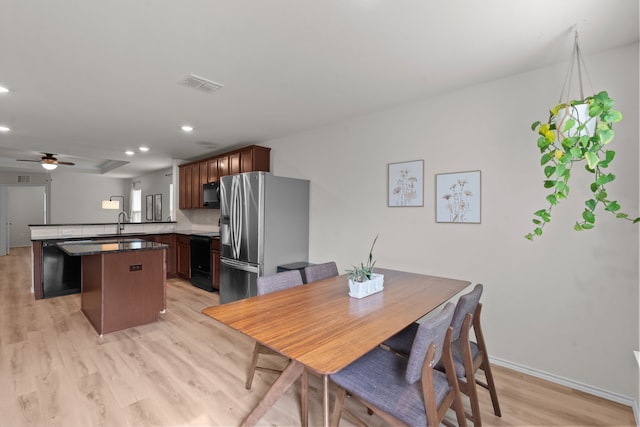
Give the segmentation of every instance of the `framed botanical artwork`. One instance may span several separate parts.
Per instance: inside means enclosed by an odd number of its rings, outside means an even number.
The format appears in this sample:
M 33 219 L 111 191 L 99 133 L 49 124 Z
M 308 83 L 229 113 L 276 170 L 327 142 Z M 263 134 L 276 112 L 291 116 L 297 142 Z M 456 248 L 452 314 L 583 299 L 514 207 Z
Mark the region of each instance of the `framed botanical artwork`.
M 388 164 L 388 207 L 420 207 L 424 205 L 423 198 L 423 185 L 424 181 L 423 176 L 424 164 L 423 160 L 405 162 Z
M 436 222 L 457 223 L 481 223 L 481 171 L 470 171 L 468 172 L 462 172 L 439 174 L 436 175 Z
M 154 220 L 157 221 L 161 221 L 162 219 L 162 194 L 156 194 L 153 196 L 154 204 Z
M 153 196 L 151 195 L 147 195 L 146 198 L 146 220 L 152 221 L 154 219 L 153 202 Z

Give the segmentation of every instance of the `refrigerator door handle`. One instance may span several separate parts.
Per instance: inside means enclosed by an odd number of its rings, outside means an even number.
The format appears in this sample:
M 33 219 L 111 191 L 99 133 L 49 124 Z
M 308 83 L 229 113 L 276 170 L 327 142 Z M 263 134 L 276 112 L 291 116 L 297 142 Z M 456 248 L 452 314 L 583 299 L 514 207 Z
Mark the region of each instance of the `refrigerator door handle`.
M 220 262 L 232 268 L 252 273 L 259 274 L 259 266 L 245 263 L 226 258 L 220 258 Z
M 241 222 L 242 216 L 242 210 L 240 192 L 240 184 L 238 176 L 234 176 L 232 181 L 231 192 L 231 241 L 232 257 L 237 260 L 240 256 L 240 251 L 242 226 Z

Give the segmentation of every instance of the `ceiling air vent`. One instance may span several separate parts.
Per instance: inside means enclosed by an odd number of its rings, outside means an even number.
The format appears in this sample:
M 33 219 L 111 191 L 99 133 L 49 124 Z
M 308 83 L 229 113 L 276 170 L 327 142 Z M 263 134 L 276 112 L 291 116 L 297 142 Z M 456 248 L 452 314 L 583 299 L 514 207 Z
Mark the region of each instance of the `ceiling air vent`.
M 24 184 L 31 183 L 31 176 L 29 175 L 18 175 L 17 178 L 17 183 L 20 184 Z
M 223 87 L 223 85 L 201 77 L 191 74 L 181 83 L 187 86 L 207 93 L 211 93 Z

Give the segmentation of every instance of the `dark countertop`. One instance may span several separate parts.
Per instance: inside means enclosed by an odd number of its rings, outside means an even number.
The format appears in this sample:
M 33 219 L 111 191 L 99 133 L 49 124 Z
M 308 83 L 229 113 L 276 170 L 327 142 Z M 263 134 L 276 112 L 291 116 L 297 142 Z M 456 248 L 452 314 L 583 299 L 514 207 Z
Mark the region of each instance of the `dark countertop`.
M 122 252 L 144 250 L 157 250 L 170 247 L 165 244 L 139 239 L 113 239 L 115 240 L 97 241 L 88 240 L 61 242 L 57 244 L 64 252 L 72 256 L 91 255 L 107 253 Z
M 29 224 L 28 227 L 41 227 L 64 226 L 79 226 L 112 225 L 116 226 L 117 222 L 103 222 L 101 223 L 71 223 L 49 224 Z M 145 222 L 126 222 L 125 225 L 132 225 L 155 224 L 176 224 L 176 221 L 147 221 Z
M 120 233 L 101 233 L 91 234 L 84 236 L 43 236 L 30 239 L 33 241 L 67 241 L 80 240 L 101 239 L 106 239 L 143 238 L 144 236 L 151 235 L 174 234 L 179 234 L 189 236 L 195 235 L 209 237 L 213 239 L 219 239 L 219 232 L 212 232 L 199 230 L 183 229 L 178 230 L 164 231 L 139 231 Z

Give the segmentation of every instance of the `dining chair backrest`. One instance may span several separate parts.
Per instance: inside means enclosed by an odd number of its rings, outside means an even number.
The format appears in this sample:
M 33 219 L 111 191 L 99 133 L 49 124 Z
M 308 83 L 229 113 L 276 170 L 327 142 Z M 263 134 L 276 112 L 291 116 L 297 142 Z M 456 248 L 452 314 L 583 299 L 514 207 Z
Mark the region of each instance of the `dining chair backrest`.
M 472 291 L 460 297 L 456 305 L 451 325 L 453 329 L 452 340 L 456 340 L 459 338 L 464 321 L 467 314 L 475 315 L 474 314 L 483 292 L 483 284 L 477 284 Z
M 318 264 L 310 266 L 305 267 L 304 272 L 305 272 L 306 282 L 309 283 L 331 277 L 334 277 L 339 275 L 336 263 L 334 262 L 328 262 L 326 263 Z
M 264 276 L 259 276 L 257 279 L 257 295 L 262 295 L 277 291 L 291 288 L 303 284 L 302 277 L 298 270 L 291 270 Z
M 414 339 L 409 358 L 406 371 L 405 378 L 410 385 L 421 379 L 423 366 L 428 349 L 432 343 L 436 345 L 436 350 L 433 361 L 434 367 L 442 356 L 443 345 L 447 330 L 451 323 L 454 313 L 455 308 L 453 303 L 449 302 L 445 306 L 439 313 L 423 323 L 421 323 Z

